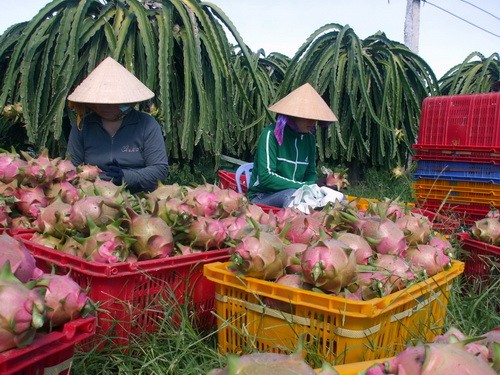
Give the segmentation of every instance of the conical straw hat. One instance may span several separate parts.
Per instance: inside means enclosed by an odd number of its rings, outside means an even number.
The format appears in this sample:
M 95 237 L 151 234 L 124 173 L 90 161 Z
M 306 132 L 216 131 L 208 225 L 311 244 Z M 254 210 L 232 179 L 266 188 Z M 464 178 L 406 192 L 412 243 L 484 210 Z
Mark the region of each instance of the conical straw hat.
M 123 66 L 111 57 L 107 57 L 84 79 L 68 97 L 69 101 L 81 103 L 115 104 L 134 103 L 150 99 L 155 94 Z
M 295 90 L 268 108 L 273 112 L 296 117 L 330 122 L 337 121 L 337 117 L 318 93 L 308 82 Z

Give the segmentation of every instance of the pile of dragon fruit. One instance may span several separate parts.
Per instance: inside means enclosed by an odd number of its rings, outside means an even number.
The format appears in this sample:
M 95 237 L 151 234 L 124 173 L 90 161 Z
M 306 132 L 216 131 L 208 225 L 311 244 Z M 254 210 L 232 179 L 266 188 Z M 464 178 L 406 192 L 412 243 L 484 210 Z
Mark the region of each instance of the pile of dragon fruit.
M 453 249 L 449 240 L 433 230 L 431 221 L 418 210 L 390 200 L 372 202 L 368 210 L 361 211 L 354 208 L 356 202 L 337 203 L 307 215 L 291 209 L 284 209 L 274 214 L 263 215 L 253 229 L 246 228 L 244 236 L 230 250 L 231 255 L 229 269 L 241 275 L 273 281 L 283 285 L 332 294 L 355 300 L 367 300 L 385 296 L 450 268 Z M 282 309 L 287 306 L 278 306 Z
M 93 304 L 77 283 L 67 275 L 59 275 L 44 273 L 37 267 L 34 258 L 20 241 L 7 234 L 0 234 L 0 294 L 0 352 L 15 348 L 20 348 L 28 346 L 37 338 L 39 334 L 48 333 L 70 321 L 86 315 L 94 309 Z
M 500 326 L 478 337 L 467 337 L 457 328 L 452 327 L 445 334 L 436 336 L 433 342 L 410 347 L 401 352 L 395 357 L 382 363 L 375 364 L 360 374 L 367 375 L 422 375 L 426 374 L 433 375 L 465 374 L 492 375 L 500 373 Z
M 131 195 L 124 185 L 119 186 L 99 178 L 100 169 L 92 166 L 83 166 L 76 168 L 68 160 L 49 158 L 46 152 L 35 158 L 22 152 L 22 157 L 15 153 L 0 153 L 0 225 L 14 232 L 21 230 L 31 230 L 35 232 L 31 240 L 45 246 L 92 261 L 105 263 L 130 262 L 159 258 L 227 247 L 232 240 L 231 234 L 234 224 L 241 215 L 253 216 L 252 210 L 245 196 L 234 191 L 221 189 L 214 185 L 206 184 L 195 187 L 172 185 L 161 185 L 152 193 Z

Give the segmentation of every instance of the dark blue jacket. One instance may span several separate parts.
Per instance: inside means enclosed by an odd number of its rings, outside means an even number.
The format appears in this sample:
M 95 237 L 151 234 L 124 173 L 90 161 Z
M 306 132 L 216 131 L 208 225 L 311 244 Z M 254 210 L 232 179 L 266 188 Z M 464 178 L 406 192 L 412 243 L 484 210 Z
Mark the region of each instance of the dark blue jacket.
M 113 137 L 103 128 L 100 117 L 94 114 L 86 115 L 82 122 L 81 130 L 74 124 L 71 130 L 68 143 L 68 150 L 72 163 L 76 166 L 83 164 L 95 165 L 105 171 L 110 164 L 116 163 L 122 168 L 124 175 L 124 180 L 132 194 L 141 191 L 153 191 L 157 186 L 159 181 L 165 181 L 168 174 L 168 161 L 166 153 L 165 143 L 161 128 L 157 121 L 150 115 L 133 109 L 124 118 L 121 126 Z

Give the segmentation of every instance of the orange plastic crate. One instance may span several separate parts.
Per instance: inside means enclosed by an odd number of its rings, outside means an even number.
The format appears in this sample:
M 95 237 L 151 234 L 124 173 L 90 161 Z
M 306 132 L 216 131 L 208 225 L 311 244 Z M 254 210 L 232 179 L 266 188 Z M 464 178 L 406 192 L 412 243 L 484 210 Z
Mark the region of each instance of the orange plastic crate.
M 394 357 L 386 358 L 366 361 L 358 362 L 353 363 L 334 366 L 334 368 L 338 373 L 340 375 L 358 375 L 361 371 L 365 371 L 370 367 L 374 365 L 379 363 L 383 363 L 384 361 L 392 359 Z M 320 369 L 317 369 L 316 372 L 320 372 Z
M 295 349 L 300 335 L 305 334 L 308 352 L 314 351 L 319 358 L 337 364 L 351 363 L 393 356 L 405 348 L 410 339 L 419 338 L 424 341 L 432 341 L 444 322 L 451 282 L 464 271 L 464 263 L 454 260 L 451 268 L 417 284 L 388 296 L 367 301 L 354 301 L 339 297 L 285 286 L 273 282 L 252 278 L 238 277 L 227 269 L 229 263 L 212 263 L 204 266 L 204 276 L 216 283 L 216 311 L 218 319 L 218 345 L 220 353 L 236 353 L 255 350 L 280 352 Z M 293 315 L 269 308 L 263 303 L 266 297 L 290 303 L 294 310 Z
M 0 373 L 3 375 L 39 375 L 43 374 L 66 375 L 70 373 L 70 369 L 75 350 L 75 345 L 80 342 L 93 336 L 96 330 L 96 317 L 90 317 L 88 318 L 79 318 L 65 324 L 62 328 L 49 333 L 41 333 L 36 335 L 33 343 L 24 348 L 18 349 L 13 349 L 0 353 Z
M 484 187 L 477 187 L 457 186 L 437 184 L 428 184 L 419 180 L 413 185 L 417 199 L 427 199 L 463 203 L 474 203 L 491 205 L 496 206 L 500 206 L 500 185 L 492 184 L 484 184 Z
M 193 310 L 193 322 L 199 329 L 212 329 L 216 323 L 212 313 L 215 303 L 215 284 L 204 277 L 202 268 L 204 264 L 217 261 L 225 261 L 229 259 L 228 249 L 213 250 L 187 255 L 131 263 L 123 262 L 112 264 L 93 262 L 43 246 L 31 241 L 31 234 L 17 235 L 37 261 L 37 266 L 45 272 L 51 272 L 53 268 L 57 274 L 69 274 L 84 289 L 89 288 L 87 294 L 99 307 L 97 315 L 98 321 L 96 340 L 114 337 L 116 345 L 126 345 L 129 341 L 129 335 L 155 331 L 165 315 L 165 304 L 175 308 L 179 304 L 188 304 Z

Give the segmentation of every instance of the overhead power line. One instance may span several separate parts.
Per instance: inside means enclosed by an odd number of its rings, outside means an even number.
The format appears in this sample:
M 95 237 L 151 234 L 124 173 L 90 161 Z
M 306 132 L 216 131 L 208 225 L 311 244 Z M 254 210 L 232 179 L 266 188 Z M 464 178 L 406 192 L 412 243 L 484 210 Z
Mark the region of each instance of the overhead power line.
M 499 38 L 500 38 L 500 35 L 496 34 L 477 25 L 453 13 L 435 4 L 434 4 L 427 0 L 424 0 L 425 3 L 435 7 L 469 24 L 483 31 Z
M 487 11 L 468 1 L 464 0 L 459 0 L 470 5 L 487 14 L 488 14 L 498 20 L 500 20 L 500 18 L 490 12 Z

